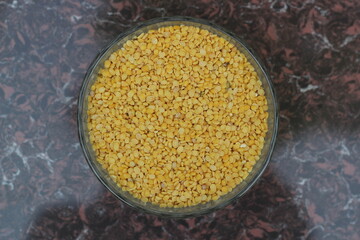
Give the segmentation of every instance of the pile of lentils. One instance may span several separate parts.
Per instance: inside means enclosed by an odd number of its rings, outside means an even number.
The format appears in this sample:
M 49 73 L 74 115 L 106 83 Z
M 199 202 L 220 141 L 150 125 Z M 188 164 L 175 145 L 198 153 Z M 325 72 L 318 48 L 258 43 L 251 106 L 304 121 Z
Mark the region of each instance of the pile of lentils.
M 246 178 L 260 156 L 267 130 L 268 107 L 261 81 L 254 69 L 247 59 L 233 44 L 221 37 L 206 30 L 196 27 L 180 25 L 164 27 L 146 32 L 124 43 L 122 48 L 112 53 L 99 72 L 88 97 L 88 127 L 91 144 L 96 154 L 96 158 L 120 188 L 145 202 L 150 202 L 161 207 L 187 207 L 215 200 L 228 193 Z

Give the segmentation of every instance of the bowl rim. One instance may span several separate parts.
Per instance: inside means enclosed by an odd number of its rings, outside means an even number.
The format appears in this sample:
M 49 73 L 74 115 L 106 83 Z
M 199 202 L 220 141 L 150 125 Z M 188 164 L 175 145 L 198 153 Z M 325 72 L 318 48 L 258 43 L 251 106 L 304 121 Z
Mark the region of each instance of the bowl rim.
M 275 146 L 278 133 L 279 115 L 279 109 L 275 89 L 268 72 L 260 58 L 254 50 L 243 39 L 232 32 L 208 20 L 185 16 L 173 16 L 171 17 L 164 17 L 154 18 L 146 21 L 140 22 L 119 34 L 103 48 L 99 52 L 87 69 L 87 70 L 82 82 L 78 98 L 77 115 L 78 136 L 83 153 L 90 168 L 102 185 L 116 197 L 126 204 L 142 212 L 152 214 L 163 217 L 178 218 L 195 217 L 210 213 L 225 207 L 247 193 L 260 178 L 270 162 Z M 269 149 L 263 164 L 254 175 L 253 179 L 243 188 L 229 200 L 223 202 L 208 208 L 202 209 L 196 212 L 177 213 L 171 212 L 157 212 L 134 204 L 113 189 L 106 183 L 105 179 L 97 170 L 94 165 L 92 158 L 85 142 L 85 130 L 82 121 L 84 103 L 86 100 L 85 92 L 95 68 L 109 49 L 113 47 L 118 41 L 144 27 L 165 22 L 180 22 L 178 21 L 205 25 L 218 31 L 236 41 L 246 49 L 253 60 L 263 74 L 267 84 L 268 84 L 274 112 L 274 116 L 272 129 L 273 133 L 270 139 Z

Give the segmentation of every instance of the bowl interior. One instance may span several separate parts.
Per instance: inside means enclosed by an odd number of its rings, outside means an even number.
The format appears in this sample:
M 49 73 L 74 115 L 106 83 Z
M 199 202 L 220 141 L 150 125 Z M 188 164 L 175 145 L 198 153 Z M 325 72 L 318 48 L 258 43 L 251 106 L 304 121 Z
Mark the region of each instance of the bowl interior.
M 240 38 L 213 24 L 202 20 L 183 17 L 173 17 L 152 20 L 143 23 L 121 34 L 104 49 L 97 57 L 90 67 L 86 75 L 80 92 L 78 108 L 78 122 L 80 142 L 86 158 L 91 168 L 102 183 L 116 196 L 127 204 L 144 211 L 150 213 L 163 216 L 178 217 L 185 217 L 201 215 L 220 208 L 228 204 L 233 200 L 242 195 L 252 186 L 262 173 L 266 167 L 270 159 L 275 142 L 277 131 L 278 118 L 277 107 L 274 90 L 271 82 L 264 68 L 260 63 L 252 50 Z M 109 175 L 96 160 L 96 157 L 90 142 L 87 126 L 87 97 L 90 92 L 90 88 L 96 79 L 98 71 L 102 68 L 106 59 L 115 51 L 121 48 L 125 42 L 141 34 L 150 30 L 173 25 L 185 25 L 199 27 L 226 39 L 233 44 L 244 54 L 255 69 L 262 84 L 268 104 L 268 131 L 265 138 L 265 142 L 262 150 L 260 158 L 255 164 L 248 177 L 227 194 L 221 197 L 217 200 L 189 207 L 177 208 L 163 208 L 150 203 L 145 203 L 120 188 L 109 176 Z

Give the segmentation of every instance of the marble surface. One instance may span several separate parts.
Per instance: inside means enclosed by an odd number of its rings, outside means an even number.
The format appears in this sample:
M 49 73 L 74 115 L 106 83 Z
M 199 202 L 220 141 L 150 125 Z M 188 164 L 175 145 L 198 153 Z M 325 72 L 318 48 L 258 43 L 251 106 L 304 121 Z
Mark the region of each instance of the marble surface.
M 243 1 L 227 0 L 148 0 L 136 1 L 64 0 L 60 1 L 30 0 L 0 0 L 0 239 L 234 239 L 360 239 L 360 19 L 360 0 L 247 0 Z M 101 185 L 89 168 L 81 151 L 77 134 L 76 115 L 78 93 L 87 68 L 98 52 L 115 36 L 138 22 L 157 16 L 184 15 L 208 19 L 240 35 L 257 51 L 269 70 L 277 91 L 280 108 L 280 131 L 271 163 L 257 184 L 243 197 L 224 209 L 201 217 L 177 220 L 160 218 L 138 212 L 119 201 Z

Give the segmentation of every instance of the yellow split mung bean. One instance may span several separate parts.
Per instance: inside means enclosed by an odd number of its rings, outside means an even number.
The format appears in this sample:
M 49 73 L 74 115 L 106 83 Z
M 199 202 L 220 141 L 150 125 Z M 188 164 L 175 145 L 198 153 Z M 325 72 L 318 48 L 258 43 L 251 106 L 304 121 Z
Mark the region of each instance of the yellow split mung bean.
M 267 103 L 261 83 L 253 67 L 246 58 L 232 43 L 206 30 L 195 27 L 182 25 L 165 27 L 143 33 L 125 43 L 122 48 L 112 53 L 99 72 L 88 97 L 88 127 L 90 139 L 97 159 L 121 188 L 130 193 L 136 198 L 164 207 L 186 207 L 215 200 L 228 193 L 247 177 L 260 155 L 267 130 Z

